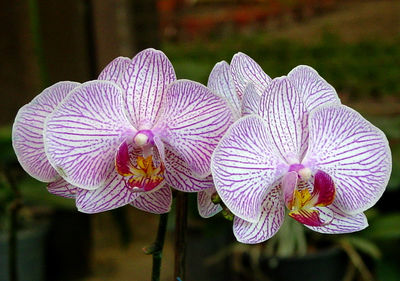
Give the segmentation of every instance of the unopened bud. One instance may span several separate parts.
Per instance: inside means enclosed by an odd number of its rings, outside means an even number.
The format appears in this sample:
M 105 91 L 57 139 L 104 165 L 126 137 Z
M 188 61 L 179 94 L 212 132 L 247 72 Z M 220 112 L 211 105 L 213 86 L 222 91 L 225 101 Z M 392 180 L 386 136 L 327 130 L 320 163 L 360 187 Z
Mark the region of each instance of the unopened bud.
M 211 200 L 214 204 L 218 204 L 221 203 L 221 199 L 217 192 L 216 191 L 213 195 L 212 193 Z
M 225 208 L 224 208 L 221 213 L 224 218 L 230 221 L 233 221 L 234 216 L 232 212 L 229 209 Z

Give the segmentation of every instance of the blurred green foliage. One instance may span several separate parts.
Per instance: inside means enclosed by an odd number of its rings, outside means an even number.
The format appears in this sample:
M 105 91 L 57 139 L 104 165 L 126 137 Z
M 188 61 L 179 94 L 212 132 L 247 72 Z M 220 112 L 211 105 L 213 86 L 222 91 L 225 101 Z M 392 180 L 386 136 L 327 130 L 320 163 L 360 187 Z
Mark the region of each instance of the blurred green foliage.
M 338 92 L 348 94 L 350 98 L 373 97 L 378 97 L 382 95 L 392 95 L 400 93 L 400 85 L 399 81 L 400 73 L 400 38 L 395 39 L 394 42 L 385 42 L 369 40 L 351 44 L 341 41 L 338 37 L 327 33 L 320 42 L 313 45 L 306 45 L 286 40 L 278 40 L 270 41 L 261 36 L 242 36 L 235 38 L 228 38 L 214 42 L 173 43 L 166 43 L 163 48 L 172 62 L 179 78 L 189 78 L 206 84 L 210 72 L 215 63 L 222 60 L 229 62 L 234 54 L 240 51 L 246 53 L 258 62 L 269 76 L 274 77 L 285 75 L 296 65 L 305 64 L 312 66 L 328 81 L 334 86 Z

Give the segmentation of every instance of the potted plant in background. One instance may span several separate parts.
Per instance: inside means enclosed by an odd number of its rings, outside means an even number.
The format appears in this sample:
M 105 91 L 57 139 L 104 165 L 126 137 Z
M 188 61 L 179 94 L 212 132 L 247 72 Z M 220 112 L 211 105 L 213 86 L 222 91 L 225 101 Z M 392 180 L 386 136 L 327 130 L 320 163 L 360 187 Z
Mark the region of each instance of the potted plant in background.
M 44 246 L 47 229 L 46 217 L 48 216 L 48 209 L 25 205 L 22 198 L 19 188 L 21 174 L 21 170 L 17 161 L 11 149 L 11 140 L 9 128 L 1 128 L 0 133 L 0 196 L 0 279 L 3 280 L 37 280 L 44 280 L 45 274 L 45 248 Z
M 17 276 L 19 280 L 63 280 L 81 277 L 88 273 L 90 261 L 90 225 L 89 216 L 76 212 L 75 205 L 72 200 L 64 200 L 47 192 L 44 184 L 26 176 L 18 162 L 11 146 L 11 131 L 9 127 L 0 128 L 0 243 L 0 280 L 8 280 L 10 275 Z M 15 260 L 16 265 L 13 274 L 10 260 Z M 12 247 L 16 247 L 14 252 Z

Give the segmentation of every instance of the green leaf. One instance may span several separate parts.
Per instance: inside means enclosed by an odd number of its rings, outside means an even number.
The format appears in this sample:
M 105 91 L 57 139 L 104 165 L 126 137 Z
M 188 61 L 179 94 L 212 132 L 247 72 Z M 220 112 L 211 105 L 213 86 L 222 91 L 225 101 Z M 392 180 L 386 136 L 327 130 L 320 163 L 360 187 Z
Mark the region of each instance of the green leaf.
M 400 213 L 393 213 L 391 214 L 379 216 L 370 223 L 370 227 L 365 230 L 363 234 L 366 238 L 381 240 L 390 239 L 396 239 L 400 238 Z

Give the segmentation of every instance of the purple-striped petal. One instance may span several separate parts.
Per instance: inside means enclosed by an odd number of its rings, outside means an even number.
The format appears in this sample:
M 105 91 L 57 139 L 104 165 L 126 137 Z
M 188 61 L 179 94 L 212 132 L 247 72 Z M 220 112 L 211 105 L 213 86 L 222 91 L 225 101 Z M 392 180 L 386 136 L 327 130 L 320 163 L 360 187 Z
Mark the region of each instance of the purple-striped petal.
M 13 125 L 12 134 L 12 141 L 13 147 L 19 162 L 26 172 L 36 179 L 45 182 L 51 182 L 58 178 L 58 174 L 50 164 L 45 153 L 43 138 L 43 131 L 45 120 L 67 95 L 72 90 L 80 84 L 75 82 L 70 82 L 66 81 L 57 83 L 47 88 L 30 102 L 24 106 L 19 110 Z
M 203 178 L 198 177 L 193 171 L 191 171 L 187 164 L 184 160 L 172 147 L 167 144 L 165 163 L 165 179 L 168 184 L 175 189 L 186 192 L 197 192 L 213 187 L 213 182 L 211 176 Z
M 165 185 L 156 191 L 148 193 L 141 193 L 139 197 L 134 200 L 131 205 L 141 210 L 152 213 L 157 214 L 161 214 L 169 212 L 171 208 L 172 198 L 172 193 L 170 187 L 167 185 Z
M 108 175 L 114 169 L 114 157 L 119 145 L 130 134 L 134 134 L 134 129 L 129 123 L 124 115 L 121 102 L 121 90 L 113 83 L 105 81 L 90 81 L 73 90 L 56 110 L 48 118 L 44 135 L 46 153 L 52 165 L 62 177 L 75 186 L 85 189 L 95 189 L 103 185 Z
M 137 129 L 150 129 L 159 114 L 168 84 L 176 80 L 175 72 L 172 65 L 164 53 L 150 48 L 140 52 L 134 57 L 121 79 L 121 87 L 125 90 L 124 103 L 128 118 Z
M 48 184 L 47 186 L 47 190 L 52 194 L 63 197 L 70 198 L 75 198 L 78 191 L 78 188 L 70 184 L 62 178 L 61 177 L 55 181 Z
M 221 61 L 215 65 L 209 76 L 207 87 L 216 94 L 221 97 L 225 99 L 230 107 L 232 108 L 233 116 L 235 120 L 241 117 L 241 105 L 239 97 L 236 91 L 229 65 L 226 61 Z
M 288 168 L 279 157 L 273 149 L 268 134 L 265 121 L 254 115 L 250 115 L 242 118 L 232 125 L 220 142 L 213 155 L 211 168 L 215 186 L 222 200 L 229 209 L 237 216 L 247 221 L 255 223 L 259 220 L 261 213 L 261 206 L 266 194 L 272 187 L 272 185 Z
M 212 195 L 217 192 L 215 191 L 217 190 L 213 187 L 212 187 L 198 193 L 197 196 L 197 204 L 200 216 L 204 218 L 208 218 L 213 216 L 222 210 L 222 207 L 218 204 L 214 204 L 211 199 Z
M 187 80 L 180 80 L 170 85 L 168 89 L 165 110 L 163 114 L 163 118 L 153 131 L 159 131 L 164 142 L 168 143 L 184 160 L 195 173 L 200 177 L 204 177 L 210 175 L 210 167 L 211 155 L 222 136 L 232 123 L 232 114 L 225 101 L 211 92 L 208 88 L 198 83 Z
M 309 228 L 314 231 L 327 234 L 334 234 L 349 233 L 358 231 L 362 230 L 368 226 L 367 219 L 363 213 L 353 214 L 355 215 L 346 214 L 338 208 L 333 205 L 331 205 L 323 209 L 324 208 L 320 208 L 319 211 L 321 216 L 334 216 L 331 222 L 322 226 L 315 227 L 307 226 Z
M 259 110 L 259 115 L 265 119 L 267 124 L 267 129 L 270 133 L 273 144 L 281 157 L 286 160 L 288 164 L 299 163 L 304 147 L 302 147 L 303 139 L 308 137 L 308 133 L 307 128 L 303 128 L 303 124 L 305 119 L 304 114 L 304 106 L 296 89 L 286 77 L 279 78 L 275 78 L 267 88 L 261 98 Z
M 243 115 L 256 114 L 258 113 L 259 104 L 260 104 L 261 97 L 257 92 L 253 83 L 249 83 L 246 87 L 242 99 L 242 113 Z
M 248 83 L 251 82 L 255 85 L 255 87 L 259 94 L 263 93 L 265 89 L 271 81 L 271 79 L 254 60 L 247 55 L 243 53 L 239 52 L 233 56 L 232 60 L 230 65 L 233 79 L 236 89 L 236 90 L 241 98 L 244 94 L 245 89 Z
M 334 88 L 325 80 L 312 68 L 305 65 L 301 65 L 294 68 L 288 75 L 288 77 L 292 84 L 295 86 L 305 105 L 306 110 L 309 112 L 317 108 L 327 104 L 340 104 L 340 100 Z
M 260 219 L 254 223 L 249 222 L 238 217 L 234 217 L 233 227 L 233 231 L 235 236 L 238 241 L 243 243 L 250 244 L 254 244 L 263 242 L 275 235 L 279 229 L 283 222 L 285 213 L 285 209 L 279 184 L 270 190 L 270 191 L 262 201 L 262 207 Z
M 113 82 L 118 83 L 122 75 L 124 74 L 132 60 L 126 57 L 117 57 L 112 61 L 103 69 L 98 78 L 98 80 L 104 80 Z
M 140 193 L 134 193 L 130 191 L 125 182 L 124 178 L 115 171 L 112 171 L 108 176 L 106 181 L 104 185 L 94 190 L 78 189 L 76 200 L 76 206 L 80 212 L 89 213 L 97 213 L 106 211 L 121 207 L 130 203 L 138 197 Z
M 336 197 L 334 203 L 344 212 L 353 214 L 362 212 L 374 205 L 385 189 L 391 172 L 391 155 L 387 140 L 384 134 L 355 111 L 345 106 L 337 105 L 318 109 L 310 115 L 310 139 L 309 150 L 304 161 L 305 165 L 324 171 L 331 176 L 336 186 Z

